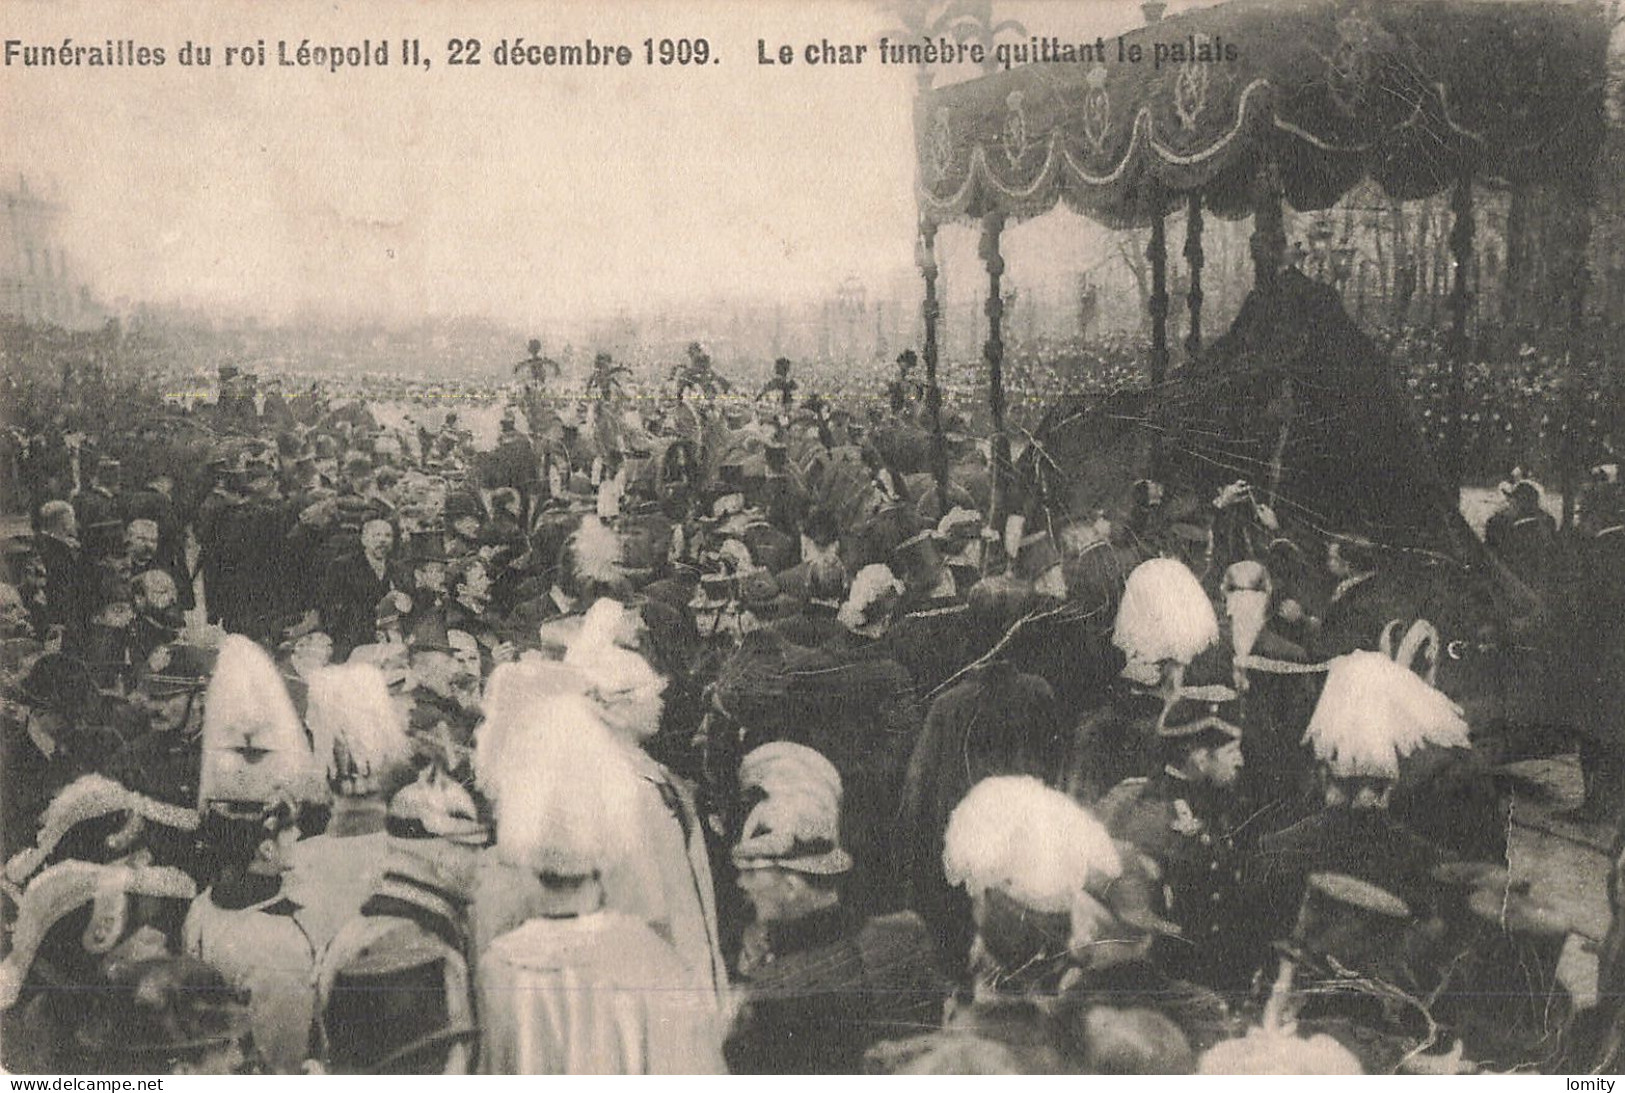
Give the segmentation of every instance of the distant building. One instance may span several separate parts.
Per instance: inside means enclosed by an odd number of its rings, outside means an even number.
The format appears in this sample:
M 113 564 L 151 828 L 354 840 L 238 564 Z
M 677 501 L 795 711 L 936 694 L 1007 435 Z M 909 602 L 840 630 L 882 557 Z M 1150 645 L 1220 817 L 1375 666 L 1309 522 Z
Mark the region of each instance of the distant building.
M 0 319 L 83 328 L 98 326 L 107 316 L 86 290 L 72 275 L 59 232 L 64 208 L 30 186 L 26 177 L 19 175 L 15 184 L 0 191 L 6 213 L 0 225 Z

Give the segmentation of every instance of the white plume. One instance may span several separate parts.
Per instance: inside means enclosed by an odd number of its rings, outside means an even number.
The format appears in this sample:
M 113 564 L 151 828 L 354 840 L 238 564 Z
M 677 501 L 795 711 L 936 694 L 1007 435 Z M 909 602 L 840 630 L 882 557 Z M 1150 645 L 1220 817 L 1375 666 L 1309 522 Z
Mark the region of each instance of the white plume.
M 613 584 L 625 579 L 622 564 L 622 545 L 619 535 L 594 515 L 586 515 L 582 520 L 580 527 L 570 539 L 570 550 L 574 560 L 574 573 L 579 582 L 593 581 L 606 584 Z
M 627 750 L 599 720 L 590 704 L 580 696 L 554 695 L 526 709 L 512 738 L 505 744 L 503 766 L 492 775 L 497 805 L 497 854 L 504 862 L 534 871 L 575 877 L 606 870 L 624 861 L 636 847 L 639 783 Z
M 1422 746 L 1470 747 L 1469 730 L 1461 708 L 1412 672 L 1377 652 L 1357 651 L 1332 660 L 1327 681 L 1303 738 L 1339 777 L 1372 777 L 1398 779 L 1398 761 Z
M 1091 884 L 1118 878 L 1124 866 L 1105 826 L 1070 797 L 1029 776 L 995 776 L 979 782 L 954 809 L 946 831 L 943 863 L 947 880 L 974 893 L 997 888 L 1024 905 L 1042 913 L 1070 913 L 1078 896 Z
M 297 793 L 310 789 L 313 776 L 319 776 L 300 720 L 280 674 L 270 656 L 249 638 L 229 634 L 224 640 L 204 698 L 200 800 L 273 800 L 291 791 Z M 244 749 L 254 749 L 267 753 L 250 761 Z
M 383 672 L 372 664 L 328 665 L 312 671 L 308 679 L 307 725 L 312 733 L 314 751 L 319 761 L 324 762 L 330 777 L 353 773 L 364 778 L 376 776 L 407 761 L 412 753 L 404 720 L 392 701 Z M 347 754 L 354 772 L 342 768 L 340 754 Z
M 1129 575 L 1115 622 L 1113 644 L 1132 658 L 1152 663 L 1171 660 L 1185 665 L 1219 639 L 1218 621 L 1213 606 L 1194 574 L 1180 561 L 1156 557 L 1140 564 Z
M 525 726 L 532 710 L 561 695 L 580 695 L 586 688 L 586 680 L 580 673 L 559 663 L 536 657 L 524 657 L 519 662 L 498 664 L 487 682 L 482 707 L 485 716 L 475 731 L 475 748 L 472 763 L 478 788 L 494 799 L 499 778 L 508 761 L 508 746 Z
M 872 621 L 869 617 L 871 610 L 886 599 L 901 596 L 904 590 L 902 582 L 898 580 L 888 566 L 876 563 L 863 567 L 853 579 L 847 599 L 837 613 L 838 620 L 849 629 L 855 630 Z

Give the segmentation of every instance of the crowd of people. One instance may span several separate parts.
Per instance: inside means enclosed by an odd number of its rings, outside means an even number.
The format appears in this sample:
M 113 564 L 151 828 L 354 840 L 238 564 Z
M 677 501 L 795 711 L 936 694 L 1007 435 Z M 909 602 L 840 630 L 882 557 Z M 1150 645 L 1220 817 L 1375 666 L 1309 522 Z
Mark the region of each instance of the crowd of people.
M 0 974 L 6 1068 L 17 1072 L 222 1073 L 1338 1073 L 1575 1067 L 1578 1019 L 1555 969 L 1572 921 L 1506 872 L 1506 799 L 1459 706 L 1434 686 L 1441 636 L 1419 612 L 1405 565 L 1351 529 L 1320 542 L 1294 540 L 1246 482 L 1207 498 L 1149 479 L 1123 483 L 1117 507 L 1063 517 L 995 488 L 975 424 L 945 413 L 948 481 L 933 478 L 926 389 L 911 351 L 871 396 L 812 394 L 783 359 L 755 395 L 726 380 L 696 344 L 661 398 L 641 398 L 606 354 L 578 393 L 538 362 L 504 389 L 497 437 L 478 441 L 452 399 L 389 424 L 380 407 L 309 386 L 290 393 L 224 366 L 208 404 L 110 420 L 95 436 L 42 427 L 18 446 L 32 529 L 6 542 L 3 875 L 8 943 Z M 1588 564 L 1625 581 L 1625 497 L 1601 474 L 1583 504 Z M 1516 569 L 1543 559 L 1527 485 L 1515 484 L 1490 543 Z M 1618 626 L 1625 603 L 1598 593 L 1591 624 Z M 1618 773 L 1606 746 L 1590 766 Z

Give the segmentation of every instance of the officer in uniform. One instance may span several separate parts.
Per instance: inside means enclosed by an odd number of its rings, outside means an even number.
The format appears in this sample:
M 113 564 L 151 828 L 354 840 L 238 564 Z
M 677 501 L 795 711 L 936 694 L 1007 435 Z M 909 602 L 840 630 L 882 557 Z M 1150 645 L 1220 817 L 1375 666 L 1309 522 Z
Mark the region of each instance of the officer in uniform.
M 1237 961 L 1238 949 L 1223 942 L 1227 924 L 1236 915 L 1245 840 L 1237 815 L 1239 802 L 1235 789 L 1243 767 L 1241 729 L 1234 722 L 1235 693 L 1222 685 L 1188 686 L 1156 731 L 1165 765 L 1150 778 L 1131 778 L 1119 784 L 1102 801 L 1099 809 L 1114 838 L 1131 844 L 1160 867 L 1163 882 L 1161 915 L 1181 927 L 1182 936 L 1159 936 L 1151 956 L 1169 975 L 1225 990 L 1245 990 L 1254 968 Z

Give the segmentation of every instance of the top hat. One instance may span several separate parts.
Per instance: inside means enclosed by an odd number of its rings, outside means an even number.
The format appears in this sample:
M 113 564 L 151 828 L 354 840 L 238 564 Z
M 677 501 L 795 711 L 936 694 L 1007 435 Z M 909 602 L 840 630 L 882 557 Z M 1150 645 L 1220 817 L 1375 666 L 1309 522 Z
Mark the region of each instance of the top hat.
M 907 577 L 925 577 L 936 573 L 943 565 L 942 559 L 933 531 L 922 531 L 899 544 L 893 551 L 893 561 L 899 573 Z
M 445 1053 L 455 1044 L 474 1038 L 478 1031 L 466 1020 L 453 1020 L 448 994 L 447 953 L 427 945 L 365 949 L 336 973 L 322 1019 L 328 1031 L 330 1068 L 342 1074 L 420 1073 L 442 1068 Z

